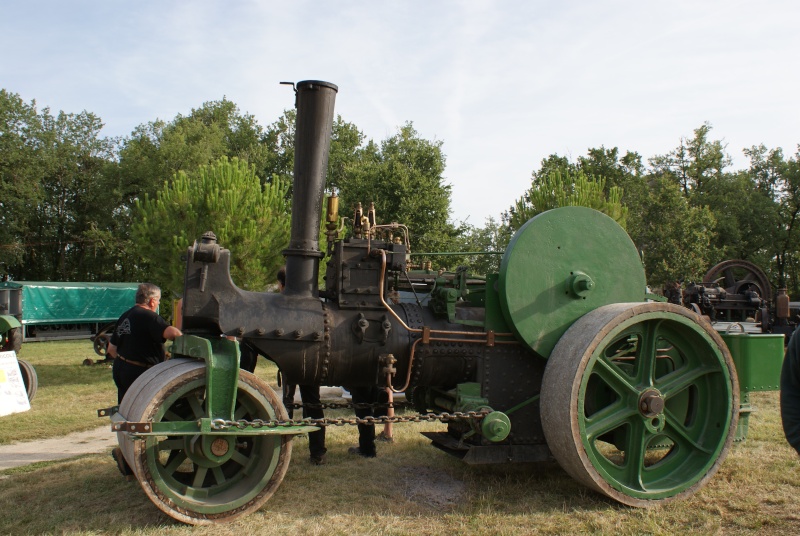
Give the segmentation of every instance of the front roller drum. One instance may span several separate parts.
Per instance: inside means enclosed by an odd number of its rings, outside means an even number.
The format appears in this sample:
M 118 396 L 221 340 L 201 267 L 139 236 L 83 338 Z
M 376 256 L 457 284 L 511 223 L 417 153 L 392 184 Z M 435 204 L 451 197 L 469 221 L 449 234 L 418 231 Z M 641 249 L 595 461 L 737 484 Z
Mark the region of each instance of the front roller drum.
M 585 315 L 567 330 L 548 359 L 541 394 L 542 425 L 549 448 L 561 466 L 574 478 L 588 487 L 627 505 L 641 507 L 661 504 L 693 494 L 711 478 L 725 458 L 733 442 L 738 418 L 739 392 L 737 377 L 730 353 L 722 340 L 709 324 L 687 309 L 667 303 L 622 303 L 604 306 Z
M 291 452 L 291 436 L 261 435 L 234 436 L 206 434 L 190 436 L 148 436 L 135 440 L 122 431 L 117 437 L 125 458 L 144 491 L 156 506 L 174 519 L 191 524 L 208 524 L 231 521 L 258 509 L 269 499 L 279 486 L 288 468 Z M 134 422 L 195 421 L 205 417 L 206 369 L 204 361 L 176 357 L 150 369 L 131 386 L 120 406 L 118 413 L 127 420 Z M 240 372 L 234 415 L 234 420 L 286 420 L 288 416 L 282 404 L 271 388 L 257 377 L 244 371 Z

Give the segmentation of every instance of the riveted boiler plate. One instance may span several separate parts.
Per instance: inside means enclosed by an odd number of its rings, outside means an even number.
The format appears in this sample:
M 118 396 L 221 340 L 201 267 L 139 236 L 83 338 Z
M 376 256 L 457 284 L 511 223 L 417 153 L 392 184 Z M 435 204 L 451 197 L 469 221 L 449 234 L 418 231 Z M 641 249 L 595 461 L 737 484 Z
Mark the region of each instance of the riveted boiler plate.
M 542 213 L 531 219 L 515 233 L 502 259 L 498 283 L 500 305 L 506 320 L 521 341 L 540 356 L 548 357 L 561 335 L 579 318 L 590 311 L 607 304 L 644 301 L 646 292 L 646 280 L 643 266 L 635 246 L 625 231 L 613 219 L 598 211 L 584 207 L 562 207 Z

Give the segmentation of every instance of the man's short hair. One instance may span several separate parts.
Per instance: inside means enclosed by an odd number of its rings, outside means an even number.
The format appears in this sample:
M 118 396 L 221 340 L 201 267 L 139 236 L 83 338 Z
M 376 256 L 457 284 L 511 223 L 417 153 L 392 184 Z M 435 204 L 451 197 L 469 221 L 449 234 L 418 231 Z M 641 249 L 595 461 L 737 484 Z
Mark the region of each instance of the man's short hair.
M 150 299 L 155 298 L 159 298 L 161 295 L 161 291 L 159 287 L 153 284 L 149 283 L 143 283 L 138 286 L 136 294 L 136 304 L 142 304 L 147 303 Z

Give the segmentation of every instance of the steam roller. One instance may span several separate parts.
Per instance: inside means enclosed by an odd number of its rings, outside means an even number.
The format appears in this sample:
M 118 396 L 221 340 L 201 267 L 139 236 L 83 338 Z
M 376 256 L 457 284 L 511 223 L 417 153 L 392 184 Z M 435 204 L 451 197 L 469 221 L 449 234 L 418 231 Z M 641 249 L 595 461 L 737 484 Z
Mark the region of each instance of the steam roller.
M 645 274 L 636 248 L 623 229 L 608 216 L 585 207 L 565 207 L 539 214 L 517 231 L 504 254 L 499 272 L 476 277 L 465 270 L 439 271 L 417 262 L 406 225 L 380 222 L 374 209 L 356 205 L 344 226 L 335 195 L 327 198 L 326 220 L 321 222 L 336 86 L 324 81 L 302 81 L 295 85 L 297 118 L 291 236 L 286 250 L 286 286 L 283 293 L 244 291 L 230 277 L 230 252 L 208 231 L 187 250 L 182 322 L 184 335 L 172 345 L 173 358 L 149 370 L 134 385 L 112 417 L 112 426 L 143 490 L 160 510 L 185 523 L 204 524 L 229 521 L 261 508 L 282 482 L 289 462 L 293 437 L 317 428 L 289 419 L 280 399 L 264 381 L 238 369 L 241 346 L 276 363 L 286 383 L 337 386 L 377 385 L 406 393 L 417 412 L 443 421 L 426 434 L 432 445 L 473 465 L 556 461 L 576 480 L 602 495 L 635 507 L 657 505 L 691 495 L 712 477 L 732 447 L 743 389 L 757 389 L 750 380 L 742 382 L 728 346 L 709 321 L 688 309 L 647 294 Z M 776 358 L 759 343 L 746 352 L 743 359 Z M 327 229 L 327 249 L 319 245 L 320 223 Z

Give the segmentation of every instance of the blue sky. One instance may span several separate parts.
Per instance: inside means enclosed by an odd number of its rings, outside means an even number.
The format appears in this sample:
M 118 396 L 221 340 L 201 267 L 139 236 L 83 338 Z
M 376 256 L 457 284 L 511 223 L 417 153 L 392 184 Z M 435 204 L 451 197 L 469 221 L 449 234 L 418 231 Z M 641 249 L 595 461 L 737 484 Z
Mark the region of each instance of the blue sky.
M 157 119 L 169 120 L 209 101 L 227 97 L 266 127 L 294 104 L 290 90 L 278 82 L 320 78 L 339 85 L 336 112 L 379 142 L 410 120 L 423 138 L 442 141 L 447 160 L 445 180 L 453 186 L 452 218 L 481 226 L 487 216 L 496 217 L 529 187 L 531 174 L 550 153 L 575 158 L 600 145 L 639 152 L 645 159 L 669 152 L 707 120 L 713 127 L 710 137 L 724 141 L 737 169 L 748 166 L 741 150 L 760 143 L 794 156 L 800 139 L 800 68 L 800 1 L 706 1 L 383 1 L 82 1 L 0 0 L 0 86 L 54 112 L 92 111 L 104 121 L 104 136 L 127 136 L 137 125 Z

